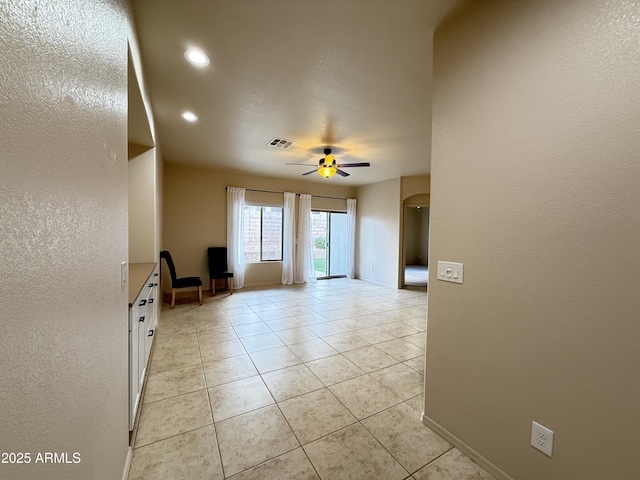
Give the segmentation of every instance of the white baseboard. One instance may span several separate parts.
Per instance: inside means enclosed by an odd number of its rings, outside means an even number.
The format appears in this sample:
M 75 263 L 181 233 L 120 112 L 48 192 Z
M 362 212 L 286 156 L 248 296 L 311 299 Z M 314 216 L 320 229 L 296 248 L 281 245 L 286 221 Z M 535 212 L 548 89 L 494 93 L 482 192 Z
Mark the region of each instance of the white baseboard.
M 380 281 L 375 280 L 362 277 L 357 277 L 353 280 L 358 280 L 373 284 L 387 287 L 397 289 L 401 288 L 396 284 L 396 285 L 384 283 Z
M 133 451 L 132 447 L 129 447 L 128 450 L 126 459 L 123 473 L 122 480 L 128 480 L 131 464 L 132 459 Z
M 248 283 L 246 281 L 242 288 L 252 289 L 250 288 L 257 288 L 273 286 L 273 287 L 282 286 L 283 286 L 282 282 L 264 282 Z M 285 285 L 286 286 L 293 286 L 291 285 Z M 234 286 L 234 290 L 235 292 L 235 288 Z
M 441 436 L 455 447 L 474 461 L 499 480 L 514 480 L 513 478 L 485 457 L 436 422 L 427 417 L 423 411 L 422 416 L 422 423 L 430 428 Z

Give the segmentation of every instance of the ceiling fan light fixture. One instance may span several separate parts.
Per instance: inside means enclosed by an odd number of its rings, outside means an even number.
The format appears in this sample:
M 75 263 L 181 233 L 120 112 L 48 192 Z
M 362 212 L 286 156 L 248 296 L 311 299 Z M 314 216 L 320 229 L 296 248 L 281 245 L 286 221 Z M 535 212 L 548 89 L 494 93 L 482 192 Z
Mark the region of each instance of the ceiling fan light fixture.
M 319 159 L 317 168 L 314 164 L 300 163 L 287 163 L 287 165 L 291 165 L 314 166 L 314 169 L 301 174 L 304 176 L 310 175 L 316 172 L 324 178 L 329 178 L 333 176 L 337 173 L 343 177 L 348 177 L 350 174 L 341 169 L 344 167 L 369 167 L 371 163 L 365 162 L 338 164 L 329 147 L 324 147 L 324 157 Z M 270 144 L 274 147 L 274 143 L 278 143 L 279 139 L 274 138 Z
M 321 176 L 325 178 L 329 178 L 336 174 L 337 169 L 335 166 L 331 165 L 324 164 L 324 165 L 318 168 L 318 172 Z

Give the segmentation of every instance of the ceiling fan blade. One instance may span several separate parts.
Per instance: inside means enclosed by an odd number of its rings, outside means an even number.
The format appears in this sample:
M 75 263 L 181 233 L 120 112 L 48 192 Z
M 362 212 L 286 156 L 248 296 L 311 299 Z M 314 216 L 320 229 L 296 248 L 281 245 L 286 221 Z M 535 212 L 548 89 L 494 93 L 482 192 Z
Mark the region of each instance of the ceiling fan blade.
M 317 172 L 317 169 L 313 169 L 315 170 L 312 170 L 302 174 L 303 175 L 307 175 Z
M 367 162 L 361 162 L 359 163 L 355 163 L 339 164 L 335 166 L 342 168 L 343 167 L 369 167 L 371 163 Z
M 345 177 L 350 175 L 350 174 L 339 169 L 336 169 L 336 173 L 337 173 L 342 176 Z
M 286 163 L 286 165 L 292 165 L 309 166 L 315 166 L 314 164 L 310 164 L 294 163 Z

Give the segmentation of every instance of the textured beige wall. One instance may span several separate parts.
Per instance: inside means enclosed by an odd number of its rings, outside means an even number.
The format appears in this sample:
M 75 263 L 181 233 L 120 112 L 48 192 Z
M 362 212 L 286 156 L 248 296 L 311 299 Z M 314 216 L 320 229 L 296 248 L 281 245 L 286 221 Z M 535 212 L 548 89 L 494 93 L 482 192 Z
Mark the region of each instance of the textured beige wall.
M 127 291 L 120 286 L 120 261 L 127 261 L 127 16 L 121 2 L 58 0 L 54 2 L 0 2 L 0 50 L 3 62 L 0 77 L 0 136 L 2 172 L 0 179 L 0 266 L 2 273 L 0 328 L 0 452 L 31 452 L 30 465 L 0 464 L 1 479 L 121 479 L 128 447 L 128 374 Z M 47 452 L 81 454 L 79 464 L 35 464 L 36 454 Z
M 129 171 L 129 248 L 130 262 L 158 262 L 161 242 L 162 182 L 163 161 L 161 150 L 155 143 L 155 131 L 153 113 L 142 67 L 140 50 L 133 22 L 129 22 L 128 43 L 129 47 L 128 70 L 128 111 Z M 133 16 L 129 9 L 129 17 Z M 135 160 L 135 166 L 130 162 Z
M 420 210 L 414 207 L 404 207 L 404 224 L 403 237 L 404 245 L 405 265 L 417 265 L 421 264 L 422 250 L 421 234 L 422 230 L 422 216 Z M 426 251 L 424 255 L 426 261 Z
M 428 194 L 430 191 L 430 175 L 415 175 L 413 176 L 409 176 L 401 177 L 402 198 L 403 200 L 407 199 L 412 196 L 422 194 Z
M 156 262 L 158 257 L 158 249 L 156 243 L 157 222 L 156 213 L 156 152 L 154 147 L 128 161 L 128 188 L 129 250 L 129 262 Z
M 549 0 L 532 2 L 478 1 L 435 34 L 433 139 L 431 185 L 431 263 L 441 260 L 464 262 L 464 285 L 436 281 L 434 268 L 430 275 L 425 415 L 518 480 L 592 480 L 637 478 L 640 467 L 640 366 L 638 294 L 640 283 L 640 7 L 638 2 L 562 1 Z M 529 446 L 532 419 L 556 431 L 553 458 L 549 458 Z
M 404 254 L 404 265 L 421 265 L 426 266 L 428 261 L 429 229 L 429 207 L 419 208 L 404 205 L 404 226 L 403 230 Z
M 164 167 L 163 210 L 163 233 L 162 248 L 171 251 L 179 276 L 199 275 L 208 286 L 207 247 L 212 246 L 226 246 L 226 186 L 232 186 L 263 190 L 282 191 L 347 198 L 356 198 L 356 188 L 337 185 L 335 179 L 331 180 L 332 184 L 306 183 L 295 180 L 255 176 L 199 167 L 178 166 L 167 162 Z M 280 261 L 248 265 L 245 271 L 245 286 L 280 283 L 282 270 Z M 339 201 L 328 199 L 312 198 L 312 208 L 325 209 L 346 209 L 346 200 Z M 282 205 L 283 195 L 266 194 L 247 191 L 246 199 Z
M 387 181 L 363 186 L 358 188 L 356 255 L 356 277 L 388 286 L 397 287 L 401 279 L 399 273 L 400 263 L 400 244 L 402 203 L 400 199 L 401 191 L 400 177 Z

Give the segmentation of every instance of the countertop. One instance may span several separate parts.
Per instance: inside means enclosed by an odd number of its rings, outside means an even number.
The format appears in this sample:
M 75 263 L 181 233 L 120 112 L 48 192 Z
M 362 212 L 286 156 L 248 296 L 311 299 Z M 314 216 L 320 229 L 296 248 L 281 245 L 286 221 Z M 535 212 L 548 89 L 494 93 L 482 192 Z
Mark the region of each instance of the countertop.
M 131 307 L 142 290 L 145 286 L 149 278 L 156 266 L 156 262 L 150 262 L 148 263 L 131 263 L 129 266 L 129 276 L 128 280 L 129 290 L 129 306 Z

